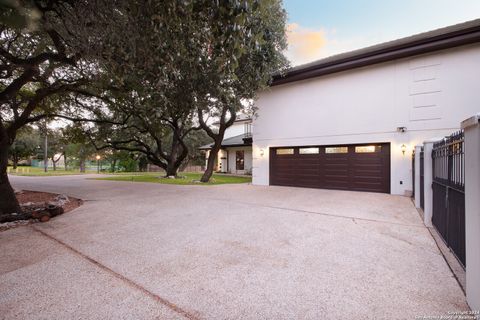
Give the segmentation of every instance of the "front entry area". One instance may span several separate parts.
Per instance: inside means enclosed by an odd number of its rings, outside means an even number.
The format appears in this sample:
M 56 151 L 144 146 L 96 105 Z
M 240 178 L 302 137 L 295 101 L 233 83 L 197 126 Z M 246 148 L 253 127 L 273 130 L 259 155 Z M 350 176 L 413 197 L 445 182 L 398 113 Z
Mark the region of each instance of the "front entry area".
M 333 189 L 390 193 L 390 143 L 376 143 L 371 144 L 334 145 L 328 146 L 290 147 L 276 147 L 270 149 L 270 185 Z

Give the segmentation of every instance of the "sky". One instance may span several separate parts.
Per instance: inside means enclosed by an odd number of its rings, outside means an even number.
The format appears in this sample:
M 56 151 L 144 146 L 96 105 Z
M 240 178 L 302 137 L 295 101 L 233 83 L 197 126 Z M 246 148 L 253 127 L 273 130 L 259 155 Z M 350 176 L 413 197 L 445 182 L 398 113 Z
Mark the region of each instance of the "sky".
M 333 55 L 424 32 L 470 20 L 480 18 L 480 0 L 356 0 L 283 0 L 288 17 L 287 34 L 289 47 L 287 51 L 287 56 L 293 66 L 313 61 Z

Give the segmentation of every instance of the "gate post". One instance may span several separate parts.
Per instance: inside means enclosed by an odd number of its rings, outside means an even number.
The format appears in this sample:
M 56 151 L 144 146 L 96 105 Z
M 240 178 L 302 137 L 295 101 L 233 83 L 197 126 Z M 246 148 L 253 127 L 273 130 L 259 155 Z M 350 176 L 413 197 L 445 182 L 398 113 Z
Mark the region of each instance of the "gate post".
M 441 139 L 433 139 L 424 141 L 424 224 L 428 227 L 433 227 L 432 223 L 433 209 L 433 192 L 432 188 L 433 178 L 433 165 L 432 156 L 433 144 Z
M 415 147 L 415 155 L 414 170 L 415 174 L 413 183 L 415 192 L 414 195 L 414 200 L 415 206 L 416 208 L 420 208 L 420 161 L 420 155 L 422 146 L 418 145 L 416 146 Z
M 463 121 L 461 125 L 465 132 L 465 209 L 466 239 L 466 291 L 467 301 L 472 310 L 480 310 L 480 196 L 480 122 L 480 113 L 472 117 Z

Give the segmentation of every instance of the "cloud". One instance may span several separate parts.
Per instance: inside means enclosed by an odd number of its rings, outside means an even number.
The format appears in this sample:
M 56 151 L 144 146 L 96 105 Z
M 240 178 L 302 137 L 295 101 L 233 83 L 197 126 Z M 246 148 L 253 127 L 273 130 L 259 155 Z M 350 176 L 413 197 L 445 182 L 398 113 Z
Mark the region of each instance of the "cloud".
M 380 37 L 371 34 L 352 37 L 345 36 L 344 34 L 338 32 L 335 28 L 329 29 L 323 28 L 317 29 L 307 28 L 295 23 L 287 24 L 286 36 L 287 34 L 288 48 L 285 54 L 293 66 L 310 62 L 337 54 L 354 50 L 385 41 Z
M 303 27 L 296 23 L 287 24 L 287 37 L 288 45 L 287 56 L 291 61 L 293 65 L 296 65 L 318 59 L 322 57 L 322 52 L 327 42 L 326 32 L 322 29 L 318 30 Z

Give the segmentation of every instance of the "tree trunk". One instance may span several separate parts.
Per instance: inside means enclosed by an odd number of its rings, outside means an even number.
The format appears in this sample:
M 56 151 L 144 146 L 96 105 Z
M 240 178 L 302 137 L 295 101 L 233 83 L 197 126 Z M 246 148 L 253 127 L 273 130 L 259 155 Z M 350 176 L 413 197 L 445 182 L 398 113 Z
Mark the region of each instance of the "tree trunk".
M 12 161 L 13 165 L 13 169 L 17 169 L 18 164 L 19 160 L 19 158 L 15 155 L 14 154 Z
M 8 160 L 8 156 L 9 144 L 0 144 L 0 214 L 21 213 L 21 210 L 13 189 L 9 181 L 7 171 Z
M 64 165 L 65 171 L 68 171 L 67 161 L 67 157 L 66 152 L 63 153 L 64 161 Z
M 116 165 L 117 159 L 113 159 L 115 160 L 112 160 L 111 165 L 111 172 L 115 172 Z
M 177 176 L 177 174 L 178 168 L 177 168 L 170 163 L 169 163 L 166 170 L 166 175 L 167 177 L 172 176 Z
M 79 166 L 81 174 L 82 173 L 86 172 L 85 171 L 85 159 L 80 159 Z
M 211 148 L 207 163 L 207 167 L 200 180 L 201 182 L 205 183 L 209 182 L 210 179 L 213 173 L 214 168 L 216 159 L 221 148 L 221 141 L 223 140 L 223 136 L 221 140 L 217 140 Z
M 215 133 L 206 123 L 203 118 L 203 112 L 201 109 L 197 109 L 198 118 L 201 127 L 214 141 L 207 163 L 207 168 L 202 176 L 200 181 L 204 183 L 208 182 L 212 176 L 215 164 L 215 160 L 221 148 L 222 143 L 226 129 L 231 126 L 235 122 L 236 118 L 236 109 L 232 106 L 228 106 L 224 105 L 222 108 L 221 115 L 219 121 L 218 133 Z M 226 119 L 227 113 L 230 113 L 230 117 L 228 120 Z
M 182 161 L 179 161 L 179 159 L 176 153 L 177 152 L 173 152 L 170 158 L 167 162 L 167 163 L 166 167 L 164 167 L 166 177 L 173 176 L 177 176 L 180 165 L 183 160 L 182 158 Z
M 182 142 L 178 137 L 179 133 L 175 133 L 173 137 L 172 141 L 170 157 L 167 160 L 167 165 L 165 169 L 167 177 L 172 176 L 177 176 L 179 168 L 185 159 L 188 155 L 188 148 Z
M 57 165 L 57 164 L 60 160 L 63 154 L 63 153 L 56 159 L 55 160 L 55 155 L 52 156 L 53 170 L 56 171 Z
M 178 151 L 178 145 L 176 141 L 176 137 L 174 135 L 173 139 L 170 156 L 168 160 L 167 161 L 166 173 L 166 177 L 173 176 L 177 177 L 178 167 L 176 164 L 177 157 Z

